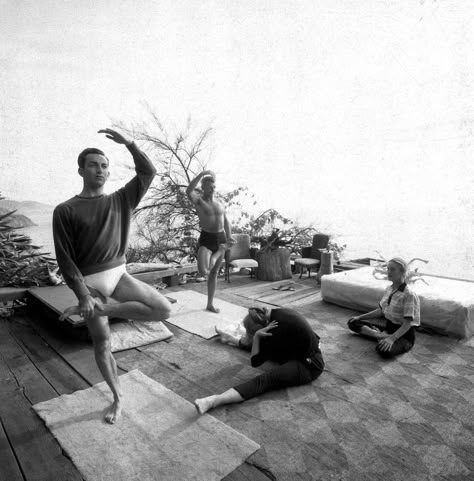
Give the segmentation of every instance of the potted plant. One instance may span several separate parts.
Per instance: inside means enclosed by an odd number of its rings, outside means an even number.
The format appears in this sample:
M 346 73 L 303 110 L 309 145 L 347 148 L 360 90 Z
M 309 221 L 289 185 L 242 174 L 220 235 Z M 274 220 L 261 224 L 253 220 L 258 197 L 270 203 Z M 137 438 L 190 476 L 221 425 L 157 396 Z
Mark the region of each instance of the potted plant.
M 258 265 L 256 275 L 259 280 L 275 281 L 292 278 L 290 258 L 291 250 L 289 247 L 292 243 L 293 239 L 288 232 L 276 228 L 267 236 L 258 236 L 251 239 L 253 243 L 259 244 L 259 248 L 256 254 L 256 258 Z

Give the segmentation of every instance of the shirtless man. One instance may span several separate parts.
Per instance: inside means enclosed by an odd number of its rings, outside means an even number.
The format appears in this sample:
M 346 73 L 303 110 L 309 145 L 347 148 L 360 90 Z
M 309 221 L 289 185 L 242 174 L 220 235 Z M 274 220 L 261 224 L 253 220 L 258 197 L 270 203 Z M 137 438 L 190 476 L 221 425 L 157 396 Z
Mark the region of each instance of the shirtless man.
M 200 246 L 198 252 L 198 270 L 200 275 L 204 277 L 208 275 L 208 295 L 207 310 L 218 313 L 219 309 L 215 308 L 213 304 L 214 296 L 216 288 L 218 272 L 224 256 L 226 248 L 234 244 L 235 240 L 231 236 L 231 227 L 225 213 L 225 208 L 221 203 L 214 199 L 215 185 L 215 174 L 209 170 L 205 170 L 198 175 L 188 186 L 186 192 L 189 198 L 195 207 L 198 216 L 200 221 L 201 231 L 199 242 Z M 201 180 L 201 193 L 196 190 L 197 186 Z
M 109 161 L 103 152 L 94 148 L 85 149 L 78 157 L 79 174 L 83 179 L 83 188 L 81 193 L 57 206 L 53 215 L 53 232 L 57 262 L 67 284 L 74 292 L 78 300 L 78 305 L 67 308 L 61 318 L 74 314 L 80 315 L 85 319 L 93 342 L 95 357 L 98 367 L 113 394 L 113 402 L 105 414 L 105 420 L 113 424 L 121 415 L 123 395 L 120 386 L 115 359 L 111 354 L 109 316 L 147 321 L 167 319 L 170 313 L 170 305 L 167 299 L 150 286 L 130 276 L 125 270 L 125 256 L 132 213 L 148 189 L 156 173 L 156 169 L 148 158 L 134 143 L 111 129 L 98 130 L 116 143 L 125 145 L 134 158 L 136 176 L 123 187 L 110 195 L 104 195 L 104 185 L 109 176 Z M 106 303 L 106 298 L 113 298 L 116 303 Z

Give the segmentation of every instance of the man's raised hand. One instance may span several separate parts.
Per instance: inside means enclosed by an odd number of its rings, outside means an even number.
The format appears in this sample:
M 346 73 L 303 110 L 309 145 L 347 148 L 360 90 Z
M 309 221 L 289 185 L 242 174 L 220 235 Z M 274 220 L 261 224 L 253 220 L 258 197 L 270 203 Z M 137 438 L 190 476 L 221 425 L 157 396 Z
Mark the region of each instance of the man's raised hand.
M 210 170 L 205 170 L 201 173 L 201 177 L 211 176 L 214 179 L 216 179 L 216 176 L 214 172 Z
M 116 142 L 117 143 L 127 145 L 131 144 L 132 142 L 127 139 L 121 134 L 118 132 L 108 128 L 105 129 L 102 129 L 97 132 L 99 133 L 103 133 L 107 136 L 106 137 Z

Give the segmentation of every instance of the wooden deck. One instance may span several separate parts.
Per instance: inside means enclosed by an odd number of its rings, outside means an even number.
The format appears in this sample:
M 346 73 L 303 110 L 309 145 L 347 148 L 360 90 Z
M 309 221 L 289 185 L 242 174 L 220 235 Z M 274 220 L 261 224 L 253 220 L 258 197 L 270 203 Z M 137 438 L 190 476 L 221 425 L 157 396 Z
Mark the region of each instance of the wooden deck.
M 322 339 L 322 350 L 328 369 L 311 385 L 273 392 L 241 404 L 215 409 L 211 414 L 260 444 L 262 448 L 225 479 L 229 481 L 361 480 L 443 480 L 466 481 L 474 478 L 474 342 L 458 342 L 447 338 L 419 333 L 413 351 L 391 362 L 378 359 L 372 343 L 350 333 L 344 324 L 353 312 L 321 302 L 315 278 L 292 279 L 297 286 L 294 291 L 276 291 L 271 286 L 288 285 L 289 281 L 272 284 L 259 282 L 244 276 L 232 275 L 230 285 L 219 279 L 217 297 L 244 306 L 260 304 L 293 306 L 302 312 Z M 28 314 L 0 321 L 0 481 L 43 481 L 82 480 L 80 474 L 31 407 L 35 403 L 86 388 L 102 380 L 95 364 L 91 344 L 64 331 L 36 306 Z M 175 336 L 171 340 L 118 353 L 116 357 L 121 372 L 138 369 L 189 401 L 230 387 L 261 371 L 249 367 L 248 354 L 214 340 L 207 341 L 166 323 Z M 181 289 L 192 289 L 205 294 L 206 284 L 190 284 L 167 289 L 166 294 Z

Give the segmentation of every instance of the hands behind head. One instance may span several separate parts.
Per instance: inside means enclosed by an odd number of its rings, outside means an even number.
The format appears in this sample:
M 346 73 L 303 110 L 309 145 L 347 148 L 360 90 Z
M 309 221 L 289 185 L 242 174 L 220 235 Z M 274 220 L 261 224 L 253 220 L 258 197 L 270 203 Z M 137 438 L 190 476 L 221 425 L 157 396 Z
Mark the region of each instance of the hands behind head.
M 107 136 L 106 137 L 116 142 L 117 143 L 127 145 L 131 144 L 132 142 L 127 139 L 121 134 L 118 132 L 108 128 L 105 129 L 102 129 L 97 132 L 99 133 L 103 133 Z
M 269 332 L 270 330 L 275 328 L 278 327 L 278 322 L 276 321 L 271 321 L 267 326 L 263 328 L 258 330 L 255 334 L 257 337 L 257 335 L 260 337 L 267 337 L 272 336 L 272 333 Z

